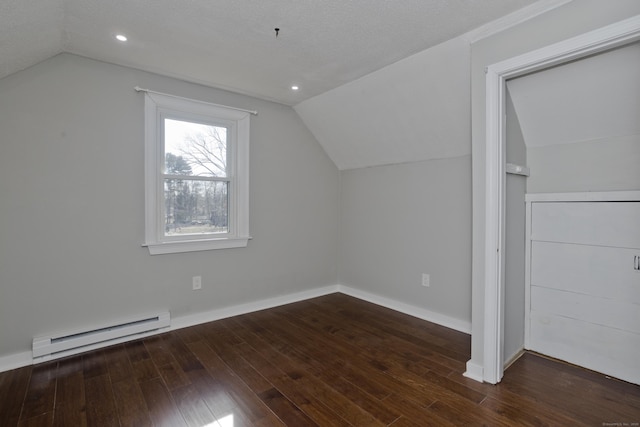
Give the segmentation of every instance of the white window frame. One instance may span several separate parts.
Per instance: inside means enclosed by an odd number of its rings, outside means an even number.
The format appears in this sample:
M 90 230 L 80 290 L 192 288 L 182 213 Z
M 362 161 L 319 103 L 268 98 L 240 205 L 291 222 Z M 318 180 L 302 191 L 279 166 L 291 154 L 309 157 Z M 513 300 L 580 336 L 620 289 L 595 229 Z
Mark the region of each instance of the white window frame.
M 145 97 L 145 244 L 151 255 L 221 249 L 246 247 L 250 238 L 249 229 L 249 150 L 250 112 L 200 101 L 151 92 L 146 92 Z M 223 123 L 231 130 L 228 142 L 228 192 L 229 196 L 228 233 L 178 236 L 164 236 L 164 188 L 163 121 L 165 117 L 181 120 L 209 123 Z

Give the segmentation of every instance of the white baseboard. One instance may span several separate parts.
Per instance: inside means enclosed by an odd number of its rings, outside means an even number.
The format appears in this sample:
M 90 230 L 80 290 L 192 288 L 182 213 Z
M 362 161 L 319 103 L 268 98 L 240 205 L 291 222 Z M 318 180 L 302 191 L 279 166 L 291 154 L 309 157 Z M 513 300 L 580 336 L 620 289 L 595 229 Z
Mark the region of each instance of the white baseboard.
M 339 292 L 400 312 L 415 317 L 461 332 L 471 334 L 471 323 L 412 305 L 404 303 L 388 298 L 346 286 L 339 285 Z
M 338 292 L 409 315 L 465 333 L 471 333 L 471 323 L 467 322 L 384 297 L 341 285 L 331 285 L 306 291 L 294 293 L 262 300 L 180 317 L 172 317 L 171 326 L 154 332 L 146 333 L 145 336 L 149 336 L 230 317 L 297 302 Z M 7 356 L 0 357 L 0 372 L 6 371 L 30 365 L 34 363 L 31 350 Z M 139 338 L 139 336 L 132 336 L 131 340 Z M 103 347 L 113 344 L 107 342 Z M 125 342 L 126 338 L 118 341 Z
M 213 310 L 205 312 L 174 318 L 171 325 L 170 330 L 174 330 L 209 322 L 235 316 L 249 313 L 309 299 L 334 293 L 339 292 L 339 285 L 331 285 L 324 287 L 262 300 Z
M 479 382 L 484 382 L 484 377 L 483 366 L 478 364 L 472 360 L 469 360 L 466 365 L 466 370 L 462 375 L 466 377 Z
M 20 368 L 26 366 L 31 365 L 33 361 L 31 351 L 17 353 L 6 356 L 0 357 L 0 372 L 8 371 L 14 369 Z
M 518 360 L 525 352 L 524 348 L 521 348 L 508 358 L 506 360 L 503 366 L 504 371 L 505 370 Z

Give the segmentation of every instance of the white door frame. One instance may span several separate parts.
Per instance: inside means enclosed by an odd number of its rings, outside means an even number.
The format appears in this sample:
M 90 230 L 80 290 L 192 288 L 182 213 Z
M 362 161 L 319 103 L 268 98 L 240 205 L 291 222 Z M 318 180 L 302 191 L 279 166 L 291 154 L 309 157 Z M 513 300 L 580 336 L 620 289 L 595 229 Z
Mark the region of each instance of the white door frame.
M 564 63 L 640 40 L 640 14 L 633 17 L 558 43 L 488 66 L 486 72 L 486 168 L 485 183 L 486 187 L 485 258 L 485 276 L 483 381 L 495 384 L 501 380 L 503 375 L 504 295 L 505 199 L 505 92 L 506 80 Z

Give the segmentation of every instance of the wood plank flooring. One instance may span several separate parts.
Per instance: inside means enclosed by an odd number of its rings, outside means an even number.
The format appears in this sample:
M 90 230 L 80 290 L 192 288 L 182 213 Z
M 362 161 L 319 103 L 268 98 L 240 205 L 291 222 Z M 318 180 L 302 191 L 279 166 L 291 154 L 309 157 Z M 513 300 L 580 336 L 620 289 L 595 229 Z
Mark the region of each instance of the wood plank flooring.
M 199 427 L 280 426 L 600 426 L 638 426 L 640 421 L 640 387 L 612 379 L 596 373 L 527 353 L 507 370 L 503 382 L 496 386 L 478 383 L 462 376 L 470 351 L 470 336 L 340 294 L 332 295 L 171 332 L 61 360 L 0 373 L 0 426 L 190 426 Z

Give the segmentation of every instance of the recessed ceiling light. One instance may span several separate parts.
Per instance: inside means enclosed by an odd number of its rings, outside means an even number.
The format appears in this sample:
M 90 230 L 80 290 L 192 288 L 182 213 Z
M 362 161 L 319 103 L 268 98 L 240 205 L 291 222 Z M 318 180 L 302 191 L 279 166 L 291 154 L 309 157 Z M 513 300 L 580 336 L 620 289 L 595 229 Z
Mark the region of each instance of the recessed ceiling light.
M 125 42 L 128 40 L 126 36 L 122 34 L 117 34 L 115 37 L 118 41 Z
M 299 90 L 299 86 L 295 85 L 293 85 L 292 87 L 291 85 L 291 90 L 295 91 Z

